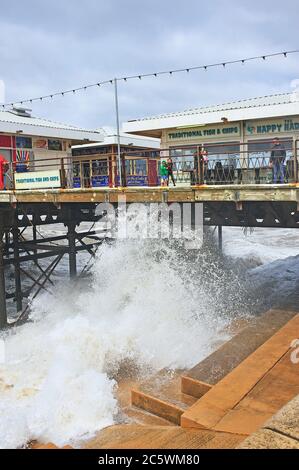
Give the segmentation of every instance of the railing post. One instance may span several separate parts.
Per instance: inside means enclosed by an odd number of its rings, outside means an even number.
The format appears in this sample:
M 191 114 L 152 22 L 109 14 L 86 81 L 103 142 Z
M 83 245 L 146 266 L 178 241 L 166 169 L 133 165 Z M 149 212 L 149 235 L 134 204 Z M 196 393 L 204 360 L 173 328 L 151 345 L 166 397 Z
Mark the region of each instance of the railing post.
M 77 274 L 77 270 L 76 249 L 76 230 L 75 232 L 76 223 L 74 222 L 69 222 L 67 226 L 68 226 L 68 234 L 67 234 L 69 245 L 69 270 L 70 278 L 72 279 L 76 278 Z
M 298 140 L 295 140 L 293 144 L 294 150 L 294 182 L 297 183 L 298 183 L 298 149 Z
M 83 189 L 85 185 L 84 184 L 84 177 L 83 164 L 81 160 L 79 163 L 79 171 L 80 181 L 81 189 Z
M 202 184 L 201 165 L 201 155 L 200 148 L 198 145 L 196 149 L 195 168 L 195 184 L 197 185 Z
M 22 302 L 23 294 L 22 296 L 21 275 L 20 265 L 19 254 L 19 230 L 17 226 L 15 226 L 12 231 L 13 235 L 13 243 L 14 257 L 15 291 L 15 297 L 16 301 L 17 313 L 22 311 Z
M 66 174 L 64 164 L 64 158 L 61 158 L 61 184 L 62 188 L 66 188 Z
M 0 329 L 6 328 L 7 324 L 7 319 L 6 298 L 5 277 L 4 271 L 3 254 L 4 249 L 3 236 L 4 234 L 2 228 L 0 230 Z
M 14 167 L 15 163 L 14 162 L 10 162 L 10 169 L 11 179 L 12 189 L 15 190 L 15 179 L 14 175 L 15 171 Z
M 125 163 L 125 156 L 122 152 L 121 157 L 121 172 L 120 177 L 121 181 L 120 182 L 120 186 L 125 187 L 127 186 L 126 168 Z

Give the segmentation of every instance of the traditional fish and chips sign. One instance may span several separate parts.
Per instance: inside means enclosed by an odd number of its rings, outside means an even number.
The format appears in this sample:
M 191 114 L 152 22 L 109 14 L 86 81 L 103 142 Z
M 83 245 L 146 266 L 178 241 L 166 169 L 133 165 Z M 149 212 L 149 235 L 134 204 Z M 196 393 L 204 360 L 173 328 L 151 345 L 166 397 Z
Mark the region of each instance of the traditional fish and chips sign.
M 210 138 L 214 138 L 218 136 L 226 137 L 231 136 L 240 136 L 240 124 L 234 124 L 232 125 L 226 125 L 206 126 L 191 128 L 187 128 L 173 131 L 168 133 L 167 137 L 169 141 L 178 140 L 184 140 L 202 138 L 206 139 Z
M 15 189 L 20 190 L 44 189 L 61 188 L 61 179 L 60 170 L 51 170 L 49 171 L 27 172 L 14 174 L 15 184 Z

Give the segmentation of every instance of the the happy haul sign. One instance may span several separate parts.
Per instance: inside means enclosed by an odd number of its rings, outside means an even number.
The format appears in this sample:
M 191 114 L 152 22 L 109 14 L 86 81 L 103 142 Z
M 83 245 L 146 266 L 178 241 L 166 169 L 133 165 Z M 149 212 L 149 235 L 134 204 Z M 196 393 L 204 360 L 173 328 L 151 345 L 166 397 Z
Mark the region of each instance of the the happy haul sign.
M 14 177 L 15 179 L 15 189 L 19 190 L 26 189 L 42 189 L 61 188 L 61 179 L 59 170 L 51 170 L 49 171 L 28 172 L 22 173 L 15 173 Z
M 246 125 L 246 135 L 261 135 L 274 134 L 289 133 L 291 134 L 295 132 L 299 132 L 299 118 L 282 119 L 266 121 L 262 121 L 258 122 L 259 121 L 248 122 Z

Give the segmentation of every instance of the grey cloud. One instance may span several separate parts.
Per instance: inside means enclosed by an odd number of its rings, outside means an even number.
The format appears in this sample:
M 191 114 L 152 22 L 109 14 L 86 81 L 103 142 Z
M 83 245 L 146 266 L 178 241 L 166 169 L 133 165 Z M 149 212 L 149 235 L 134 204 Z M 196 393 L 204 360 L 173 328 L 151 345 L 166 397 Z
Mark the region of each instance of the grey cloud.
M 297 0 L 291 0 L 284 4 L 271 1 L 243 1 L 231 0 L 227 2 L 216 0 L 212 2 L 193 0 L 187 2 L 164 0 L 130 0 L 40 1 L 12 2 L 1 0 L 0 78 L 6 82 L 7 100 L 34 96 L 112 77 L 199 64 L 295 48 L 298 44 L 297 21 L 299 9 Z M 288 91 L 291 80 L 298 77 L 298 56 L 287 59 L 274 59 L 266 63 L 256 63 L 205 72 L 196 72 L 184 75 L 124 83 L 120 84 L 120 107 L 122 120 L 152 114 L 174 111 L 194 106 L 228 101 L 245 97 Z M 114 124 L 113 87 L 108 87 L 33 105 L 34 113 L 49 118 L 85 126 L 95 127 Z

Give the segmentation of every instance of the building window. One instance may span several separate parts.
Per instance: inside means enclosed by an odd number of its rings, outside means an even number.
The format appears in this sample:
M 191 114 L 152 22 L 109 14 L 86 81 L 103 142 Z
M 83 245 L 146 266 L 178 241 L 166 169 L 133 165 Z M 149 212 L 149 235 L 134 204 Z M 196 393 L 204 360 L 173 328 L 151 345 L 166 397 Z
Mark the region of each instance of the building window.
M 248 167 L 250 168 L 261 167 L 265 167 L 269 166 L 270 158 L 273 145 L 273 139 L 267 139 L 269 140 L 257 141 L 248 141 Z M 293 151 L 293 144 L 292 139 L 280 138 L 280 142 L 284 147 L 286 151 L 286 161 L 292 157 Z
M 224 165 L 233 166 L 238 169 L 240 162 L 240 142 L 235 142 L 223 143 L 206 144 L 202 143 L 197 146 L 184 147 L 180 148 L 174 148 L 170 149 L 170 154 L 176 167 L 182 171 L 188 171 L 194 169 L 194 161 L 199 148 L 207 151 L 208 162 L 209 168 L 213 168 L 216 162 L 220 162 Z
M 127 160 L 126 158 L 125 163 L 125 167 L 126 175 L 130 175 L 130 176 L 134 174 L 133 164 L 133 160 Z
M 108 163 L 106 159 L 104 160 L 96 160 L 92 162 L 92 172 L 94 176 L 107 176 L 108 174 Z
M 11 150 L 5 149 L 0 149 L 0 155 L 2 155 L 6 160 L 10 162 L 11 160 L 12 162 L 12 154 Z
M 147 174 L 147 161 L 145 160 L 135 160 L 135 174 L 138 176 L 146 176 Z
M 193 146 L 192 147 L 190 146 L 191 147 L 175 148 L 171 148 L 170 151 L 170 155 L 173 160 L 175 170 L 185 171 L 189 171 L 193 169 L 194 169 L 194 158 L 196 157 L 197 151 L 197 147 Z M 162 160 L 164 159 L 163 157 Z
M 111 152 L 111 148 L 104 146 L 102 147 L 97 146 L 93 147 L 85 147 L 74 149 L 72 149 L 72 156 L 84 156 L 89 155 L 106 154 Z
M 48 150 L 58 151 L 62 151 L 62 142 L 59 140 L 52 139 L 48 139 Z
M 33 139 L 33 148 L 38 149 L 42 149 L 47 150 L 48 148 L 48 139 L 44 138 L 40 137 L 42 138 L 37 138 Z
M 0 148 L 9 148 L 13 147 L 12 138 L 11 136 L 0 135 Z
M 17 136 L 16 139 L 16 148 L 28 149 L 32 149 L 32 139 L 29 137 Z
M 126 173 L 128 176 L 147 176 L 147 160 L 145 159 L 126 159 L 125 161 L 125 165 Z

